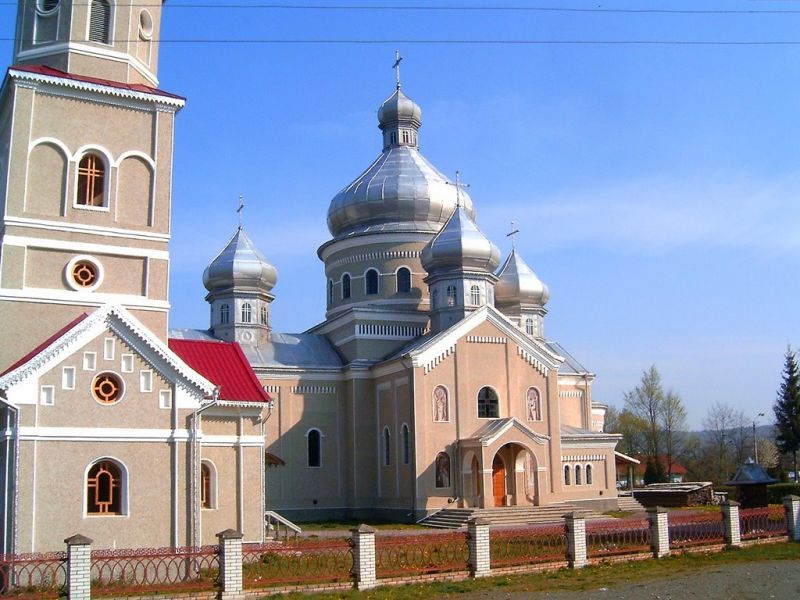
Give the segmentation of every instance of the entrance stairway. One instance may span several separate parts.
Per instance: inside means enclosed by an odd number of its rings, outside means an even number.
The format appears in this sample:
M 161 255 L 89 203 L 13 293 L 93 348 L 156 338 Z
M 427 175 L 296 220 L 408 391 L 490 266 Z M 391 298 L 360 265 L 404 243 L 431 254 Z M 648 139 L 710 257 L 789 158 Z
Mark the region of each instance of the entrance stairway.
M 564 503 L 557 503 L 545 506 L 513 506 L 483 509 L 475 508 L 450 508 L 441 510 L 420 521 L 421 525 L 438 528 L 457 528 L 464 527 L 470 519 L 478 517 L 486 519 L 493 525 L 523 525 L 562 522 L 564 513 L 577 512 L 588 520 L 609 518 L 599 512 L 572 504 Z
M 629 512 L 643 512 L 646 510 L 644 506 L 636 500 L 633 496 L 627 495 L 619 495 L 618 500 L 619 510 Z

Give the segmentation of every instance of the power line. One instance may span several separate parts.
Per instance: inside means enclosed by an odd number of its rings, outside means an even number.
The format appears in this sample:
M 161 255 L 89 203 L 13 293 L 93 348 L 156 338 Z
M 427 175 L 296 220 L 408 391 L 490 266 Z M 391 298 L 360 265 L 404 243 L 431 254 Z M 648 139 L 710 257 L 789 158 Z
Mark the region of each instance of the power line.
M 641 45 L 664 46 L 800 46 L 799 40 L 733 40 L 727 41 L 705 40 L 544 40 L 522 39 L 514 40 L 482 39 L 272 39 L 268 38 L 256 39 L 198 39 L 169 39 L 153 40 L 154 43 L 165 44 L 250 44 L 323 45 L 372 45 L 391 44 L 414 45 L 601 45 Z M 122 43 L 137 42 L 141 40 L 115 40 Z M 0 37 L 0 41 L 13 41 L 14 38 Z M 86 40 L 71 40 L 77 42 Z

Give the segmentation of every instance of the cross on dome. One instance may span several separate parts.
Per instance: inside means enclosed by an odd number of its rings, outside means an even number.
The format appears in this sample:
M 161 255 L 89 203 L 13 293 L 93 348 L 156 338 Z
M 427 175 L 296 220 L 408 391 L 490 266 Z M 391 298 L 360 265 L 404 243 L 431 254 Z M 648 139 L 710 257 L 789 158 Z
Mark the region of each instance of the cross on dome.
M 471 186 L 460 181 L 460 171 L 456 169 L 456 182 L 446 181 L 446 185 L 451 185 L 456 187 L 456 208 L 461 208 L 461 188 L 465 189 Z
M 511 231 L 505 236 L 511 238 L 512 248 L 513 249 L 515 249 L 515 236 L 520 233 L 519 229 L 515 227 L 515 224 L 513 220 L 511 223 Z
M 238 229 L 242 230 L 243 226 L 243 215 L 244 203 L 243 196 L 239 194 L 238 200 L 239 198 L 239 205 L 236 211 L 238 218 Z
M 400 68 L 400 64 L 403 59 L 400 54 L 398 49 L 395 52 L 395 61 L 392 68 L 395 70 L 396 80 L 396 88 L 398 91 L 401 87 Z

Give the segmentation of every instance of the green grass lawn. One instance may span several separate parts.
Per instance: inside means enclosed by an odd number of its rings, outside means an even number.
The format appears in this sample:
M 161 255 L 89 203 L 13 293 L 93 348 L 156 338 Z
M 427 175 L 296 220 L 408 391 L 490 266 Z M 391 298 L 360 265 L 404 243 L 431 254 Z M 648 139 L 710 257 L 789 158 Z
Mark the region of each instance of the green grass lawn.
M 298 523 L 305 535 L 306 532 L 321 531 L 337 531 L 348 532 L 352 529 L 364 524 L 368 525 L 378 530 L 425 530 L 430 531 L 430 528 L 420 525 L 399 523 L 392 521 L 357 521 L 330 521 L 320 522 Z
M 264 598 L 316 599 L 391 600 L 422 599 L 451 596 L 456 597 L 460 594 L 501 589 L 507 592 L 538 591 L 578 591 L 659 578 L 703 569 L 717 565 L 748 561 L 753 562 L 773 560 L 800 560 L 800 543 L 783 543 L 757 545 L 749 548 L 728 550 L 722 552 L 705 554 L 701 553 L 677 555 L 665 559 L 602 564 L 574 571 L 566 569 L 550 572 L 525 575 L 495 577 L 451 583 L 447 582 L 386 587 L 364 592 L 351 591 L 325 594 L 295 594 L 268 596 Z

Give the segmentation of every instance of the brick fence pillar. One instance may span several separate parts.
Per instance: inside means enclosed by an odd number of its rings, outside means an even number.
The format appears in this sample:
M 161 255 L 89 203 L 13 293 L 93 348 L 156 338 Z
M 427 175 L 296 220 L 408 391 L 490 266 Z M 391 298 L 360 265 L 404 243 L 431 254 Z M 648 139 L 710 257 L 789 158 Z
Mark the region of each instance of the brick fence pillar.
M 63 540 L 67 545 L 67 592 L 69 600 L 90 600 L 91 596 L 91 546 L 92 540 L 84 536 L 77 534 Z
M 795 541 L 800 541 L 800 497 L 793 495 L 789 495 L 784 498 L 783 501 L 786 513 L 787 531 L 790 540 Z
M 470 576 L 476 578 L 489 576 L 491 569 L 489 520 L 479 517 L 468 520 L 469 550 L 469 564 Z
M 219 563 L 220 569 L 219 580 L 221 600 L 236 600 L 240 598 L 244 598 L 243 591 L 242 562 L 242 542 L 243 534 L 232 529 L 228 529 L 217 534 L 220 550 Z
M 656 506 L 647 509 L 648 518 L 650 523 L 651 549 L 655 558 L 662 558 L 670 555 L 669 540 L 668 511 L 662 507 Z
M 588 565 L 585 523 L 585 517 L 577 512 L 572 512 L 564 515 L 567 546 L 567 558 L 570 568 L 578 569 Z
M 739 509 L 740 504 L 735 501 L 725 501 L 721 506 L 725 542 L 728 547 L 736 547 L 741 546 L 740 518 Z
M 367 525 L 363 524 L 357 528 L 351 529 L 352 534 L 351 541 L 353 556 L 353 572 L 356 588 L 362 590 L 373 588 L 376 586 L 376 562 L 375 539 L 375 529 Z

